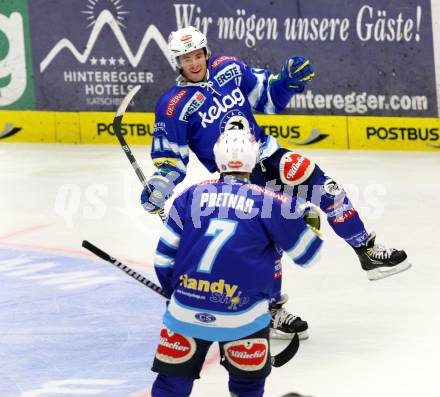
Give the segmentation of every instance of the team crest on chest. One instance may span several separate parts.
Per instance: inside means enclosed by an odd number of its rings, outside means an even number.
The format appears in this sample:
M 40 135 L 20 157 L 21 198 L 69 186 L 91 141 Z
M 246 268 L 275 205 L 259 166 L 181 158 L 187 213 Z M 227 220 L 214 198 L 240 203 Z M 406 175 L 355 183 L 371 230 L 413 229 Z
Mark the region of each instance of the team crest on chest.
M 224 115 L 220 123 L 220 134 L 227 130 L 234 129 L 246 129 L 252 131 L 250 127 L 248 119 L 246 117 L 240 110 L 235 109 L 230 111 Z

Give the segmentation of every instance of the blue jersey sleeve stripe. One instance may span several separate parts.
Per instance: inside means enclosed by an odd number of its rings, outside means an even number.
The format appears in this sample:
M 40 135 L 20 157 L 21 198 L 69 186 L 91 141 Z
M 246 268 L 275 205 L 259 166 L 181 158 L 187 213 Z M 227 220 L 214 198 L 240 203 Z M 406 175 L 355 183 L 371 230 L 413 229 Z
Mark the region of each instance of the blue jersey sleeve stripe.
M 167 241 L 162 238 L 158 241 L 161 243 L 165 245 L 169 248 L 175 251 L 176 249 L 177 251 L 178 246 L 176 246 L 171 244 Z
M 157 267 L 172 267 L 174 264 L 174 258 L 166 255 L 164 255 L 158 252 L 157 251 L 155 257 L 154 262 L 154 266 Z
M 265 77 L 264 70 L 262 69 L 252 69 L 252 73 L 256 78 L 257 79 L 257 83 L 248 96 L 248 99 L 251 106 L 256 111 L 256 107 L 263 95 L 265 88 L 264 83 Z
M 163 255 L 172 256 L 172 257 L 176 255 L 176 252 L 177 248 L 175 247 L 171 247 L 161 240 L 159 240 L 156 252 L 161 254 Z
M 158 269 L 171 268 L 173 268 L 174 264 L 175 263 L 167 264 L 169 265 L 163 264 L 154 263 L 154 267 Z
M 267 90 L 267 102 L 265 106 L 264 107 L 264 113 L 267 114 L 275 114 L 276 112 L 276 108 L 272 100 L 272 96 L 271 95 L 270 90 Z
M 308 267 L 313 264 L 317 262 L 319 259 L 319 255 L 320 251 L 323 242 L 317 235 L 314 240 L 311 241 L 305 252 L 302 256 L 295 259 L 295 263 L 301 266 Z
M 286 252 L 293 260 L 297 257 L 302 255 L 309 242 L 316 236 L 308 227 L 305 227 L 301 233 L 296 240 L 294 244 L 291 248 L 286 250 Z
M 164 135 L 162 135 L 160 140 L 155 140 L 153 143 L 153 148 L 154 152 L 158 152 L 171 151 L 174 155 L 184 159 L 189 157 L 189 150 L 188 145 L 184 144 L 185 145 L 180 145 L 174 141 L 170 141 L 168 137 Z
M 179 145 L 176 143 L 175 143 L 168 141 L 168 143 L 171 149 L 175 154 L 180 156 L 183 160 L 184 159 L 189 157 L 189 150 L 188 145 Z
M 179 245 L 180 241 L 180 233 L 178 233 L 172 229 L 169 225 L 165 225 L 160 241 L 162 242 L 169 247 L 175 249 L 177 249 Z

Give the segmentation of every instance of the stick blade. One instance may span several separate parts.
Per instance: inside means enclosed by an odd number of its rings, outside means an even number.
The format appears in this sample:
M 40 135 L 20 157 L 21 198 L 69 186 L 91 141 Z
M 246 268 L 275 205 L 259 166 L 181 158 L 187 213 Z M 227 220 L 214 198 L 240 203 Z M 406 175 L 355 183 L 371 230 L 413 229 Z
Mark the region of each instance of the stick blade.
M 140 84 L 133 87 L 124 98 L 119 106 L 117 111 L 116 113 L 116 117 L 123 116 L 128 106 L 132 100 L 133 98 L 140 89 L 141 85 Z
M 272 366 L 277 368 L 282 366 L 292 359 L 294 357 L 298 350 L 299 346 L 299 339 L 298 334 L 295 333 L 294 337 L 292 339 L 286 348 L 282 351 L 276 355 L 271 358 L 271 360 Z

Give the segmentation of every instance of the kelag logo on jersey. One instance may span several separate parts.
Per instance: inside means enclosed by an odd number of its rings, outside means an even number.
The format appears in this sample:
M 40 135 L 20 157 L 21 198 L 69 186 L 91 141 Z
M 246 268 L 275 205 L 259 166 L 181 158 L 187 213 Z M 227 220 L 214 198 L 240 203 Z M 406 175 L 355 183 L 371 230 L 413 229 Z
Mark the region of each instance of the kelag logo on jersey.
M 216 321 L 216 317 L 214 315 L 207 313 L 196 313 L 194 317 L 199 321 L 205 323 L 211 323 Z
M 236 106 L 241 106 L 245 103 L 245 99 L 240 89 L 237 88 L 231 91 L 231 93 L 223 96 L 221 102 L 216 98 L 213 99 L 214 105 L 210 106 L 206 113 L 198 111 L 198 115 L 202 118 L 202 123 L 203 128 L 207 128 L 207 124 L 211 124 L 221 117 L 221 115 Z
M 240 69 L 238 65 L 236 64 L 231 64 L 223 69 L 222 71 L 217 74 L 216 74 L 214 78 L 220 87 L 224 85 L 235 78 L 237 78 L 236 80 L 237 86 L 239 86 L 241 81 L 240 80 L 239 76 L 243 75 L 242 74 Z

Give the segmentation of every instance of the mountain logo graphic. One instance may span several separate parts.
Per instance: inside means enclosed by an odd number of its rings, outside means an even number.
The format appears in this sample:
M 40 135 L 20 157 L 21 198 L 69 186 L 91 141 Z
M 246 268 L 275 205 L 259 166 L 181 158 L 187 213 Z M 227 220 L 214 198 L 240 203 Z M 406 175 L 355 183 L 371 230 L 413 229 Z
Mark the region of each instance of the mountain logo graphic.
M 325 139 L 330 135 L 322 133 L 319 129 L 312 129 L 309 135 L 304 141 L 300 142 L 289 141 L 289 144 L 301 146 L 309 145 L 317 143 Z
M 90 28 L 95 25 L 96 21 L 96 17 L 104 7 L 111 7 L 116 18 L 118 25 L 122 27 L 122 28 L 126 28 L 123 21 L 127 20 L 125 16 L 130 13 L 124 10 L 124 5 L 120 2 L 123 0 L 87 0 L 86 9 L 80 12 L 87 15 L 87 28 Z
M 55 58 L 65 49 L 71 52 L 78 62 L 83 64 L 87 62 L 103 28 L 107 25 L 110 27 L 119 43 L 120 46 L 133 68 L 138 66 L 150 42 L 154 41 L 162 52 L 173 70 L 177 68 L 172 62 L 168 55 L 167 42 L 155 25 L 149 25 L 145 32 L 140 45 L 136 53 L 133 53 L 128 44 L 122 31 L 118 21 L 109 10 L 104 9 L 99 15 L 94 24 L 84 51 L 80 53 L 71 41 L 65 38 L 61 39 L 49 52 L 40 64 L 40 72 L 43 73 Z
M 13 124 L 10 123 L 6 123 L 5 128 L 4 126 L 3 130 L 0 134 L 0 139 L 4 139 L 12 136 L 19 132 L 23 128 L 17 127 L 14 128 Z

